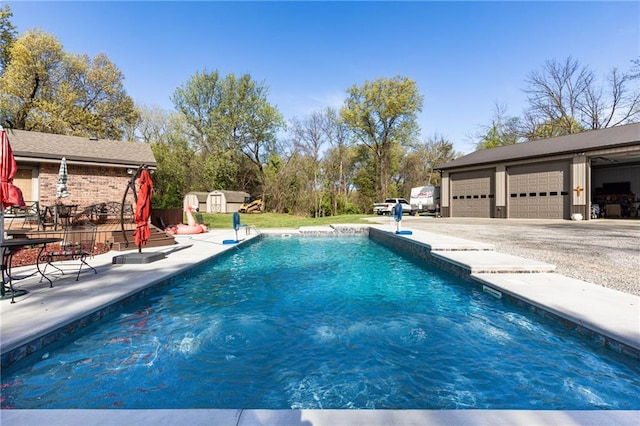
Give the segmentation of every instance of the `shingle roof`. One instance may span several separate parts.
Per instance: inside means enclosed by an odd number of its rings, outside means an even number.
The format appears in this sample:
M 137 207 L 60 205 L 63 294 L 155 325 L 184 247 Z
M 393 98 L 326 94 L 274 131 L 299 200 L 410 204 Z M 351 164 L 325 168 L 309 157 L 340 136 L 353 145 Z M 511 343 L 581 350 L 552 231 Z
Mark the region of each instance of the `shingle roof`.
M 245 198 L 250 196 L 251 195 L 247 193 L 242 191 L 219 190 L 216 190 L 211 192 L 216 192 L 223 193 L 225 196 L 227 202 L 243 203 L 245 200 Z
M 591 131 L 549 139 L 533 141 L 495 148 L 476 151 L 447 163 L 437 168 L 442 170 L 460 167 L 500 162 L 571 153 L 585 152 L 607 148 L 638 144 L 640 143 L 640 123 L 626 125 Z
M 185 196 L 185 197 L 191 195 L 195 196 L 198 201 L 198 202 L 205 203 L 206 203 L 207 199 L 209 193 L 207 192 L 189 191 Z
M 19 130 L 8 130 L 8 134 L 14 155 L 19 159 L 32 159 L 36 161 L 49 160 L 60 160 L 63 156 L 70 162 L 77 161 L 90 163 L 135 166 L 145 164 L 153 168 L 157 165 L 155 158 L 149 145 L 144 143 L 108 140 L 93 140 L 83 137 L 69 136 Z

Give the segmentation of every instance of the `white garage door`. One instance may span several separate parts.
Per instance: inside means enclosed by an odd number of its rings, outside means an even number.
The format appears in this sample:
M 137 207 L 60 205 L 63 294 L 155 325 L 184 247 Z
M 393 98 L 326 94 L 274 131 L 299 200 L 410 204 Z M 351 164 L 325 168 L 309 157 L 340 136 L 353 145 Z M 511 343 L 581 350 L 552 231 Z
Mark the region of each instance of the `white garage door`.
M 495 202 L 494 183 L 494 169 L 487 169 L 478 171 L 454 173 L 450 174 L 452 199 L 451 200 L 451 217 L 476 217 L 489 218 L 493 216 Z
M 508 218 L 533 218 L 564 219 L 570 217 L 569 196 L 569 162 L 553 162 L 509 167 L 508 172 Z

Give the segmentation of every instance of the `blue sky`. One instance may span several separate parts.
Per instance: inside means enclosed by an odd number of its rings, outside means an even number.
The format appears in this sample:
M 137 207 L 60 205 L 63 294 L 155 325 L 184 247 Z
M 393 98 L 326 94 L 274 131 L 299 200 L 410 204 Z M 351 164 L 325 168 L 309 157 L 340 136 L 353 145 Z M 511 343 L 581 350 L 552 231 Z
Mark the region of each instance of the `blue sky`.
M 424 110 L 419 116 L 422 139 L 437 133 L 453 142 L 456 150 L 466 153 L 474 149 L 472 137 L 491 121 L 496 103 L 506 105 L 508 115 L 520 115 L 526 106 L 525 77 L 533 71 L 541 69 L 547 60 L 563 60 L 570 56 L 589 66 L 601 80 L 613 66 L 627 72 L 633 59 L 640 56 L 640 2 L 575 2 L 464 2 L 460 1 L 358 2 L 150 2 L 52 2 L 8 1 L 14 14 L 12 21 L 19 32 L 37 28 L 57 36 L 66 51 L 92 55 L 104 52 L 125 74 L 125 89 L 137 104 L 173 109 L 171 94 L 196 72 L 218 70 L 222 75 L 247 73 L 269 87 L 269 101 L 277 106 L 286 119 L 301 118 L 328 106 L 339 108 L 349 87 L 379 78 L 400 75 L 414 79 L 424 97 Z

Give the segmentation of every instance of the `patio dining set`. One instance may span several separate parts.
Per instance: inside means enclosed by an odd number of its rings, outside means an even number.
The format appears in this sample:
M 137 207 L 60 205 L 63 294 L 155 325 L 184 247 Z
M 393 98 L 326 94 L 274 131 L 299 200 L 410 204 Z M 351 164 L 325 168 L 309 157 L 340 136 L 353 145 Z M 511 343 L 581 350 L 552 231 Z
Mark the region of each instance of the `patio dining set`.
M 133 222 L 133 206 L 125 205 L 124 210 L 119 202 L 106 202 L 93 204 L 80 209 L 77 204 L 65 204 L 59 203 L 41 207 L 39 201 L 27 201 L 23 207 L 17 206 L 7 207 L 4 211 L 5 229 L 9 230 L 18 228 L 22 230 L 29 229 L 34 229 L 38 231 L 56 230 L 62 230 L 71 225 L 81 223 L 91 222 L 97 225 L 108 223 Z
M 36 272 L 30 275 L 38 275 L 52 287 L 53 283 L 48 275 L 57 273 L 64 275 L 69 266 L 75 265 L 74 270 L 76 282 L 79 278 L 82 270 L 88 270 L 98 273 L 86 260 L 93 256 L 96 246 L 97 224 L 118 223 L 125 221 L 133 221 L 133 208 L 126 205 L 124 211 L 120 203 L 108 202 L 90 205 L 81 210 L 75 205 L 57 204 L 40 208 L 39 202 L 26 202 L 24 207 L 12 206 L 4 210 L 4 228 L 11 236 L 0 241 L 2 283 L 0 285 L 0 299 L 10 298 L 13 304 L 16 296 L 21 296 L 25 292 L 15 288 L 12 282 L 28 277 L 16 277 L 11 273 L 13 256 L 24 248 L 39 248 L 36 258 Z M 36 236 L 14 238 L 26 232 L 32 233 L 37 230 Z M 66 263 L 64 267 L 56 261 L 78 261 L 72 264 Z
M 14 288 L 14 281 L 24 279 L 34 275 L 40 275 L 40 281 L 47 280 L 49 287 L 53 287 L 53 280 L 46 274 L 49 267 L 61 275 L 65 275 L 65 270 L 69 270 L 69 266 L 77 267 L 77 272 L 74 267 L 75 280 L 78 281 L 83 268 L 92 270 L 97 275 L 97 270 L 87 262 L 87 258 L 92 257 L 95 249 L 96 233 L 96 227 L 91 221 L 85 224 L 76 226 L 67 226 L 64 230 L 63 237 L 21 238 L 12 238 L 4 240 L 0 243 L 1 253 L 1 272 L 0 299 L 11 299 L 11 303 L 15 303 L 15 297 L 25 294 L 25 290 Z M 15 276 L 12 272 L 12 261 L 15 254 L 26 248 L 39 248 L 36 258 L 36 271 L 26 276 Z M 78 264 L 68 264 L 64 266 L 53 263 L 58 261 L 78 261 Z

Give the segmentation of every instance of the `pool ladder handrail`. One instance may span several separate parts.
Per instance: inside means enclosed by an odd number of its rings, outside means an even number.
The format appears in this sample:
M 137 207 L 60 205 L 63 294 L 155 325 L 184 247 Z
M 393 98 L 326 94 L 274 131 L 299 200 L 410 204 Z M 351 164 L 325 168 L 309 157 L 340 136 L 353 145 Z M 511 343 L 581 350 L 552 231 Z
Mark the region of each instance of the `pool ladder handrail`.
M 240 224 L 240 227 L 244 227 L 245 229 L 245 235 L 247 236 L 251 235 L 251 229 L 253 229 L 255 231 L 256 235 L 261 235 L 261 233 L 258 228 L 254 225 L 244 224 Z

